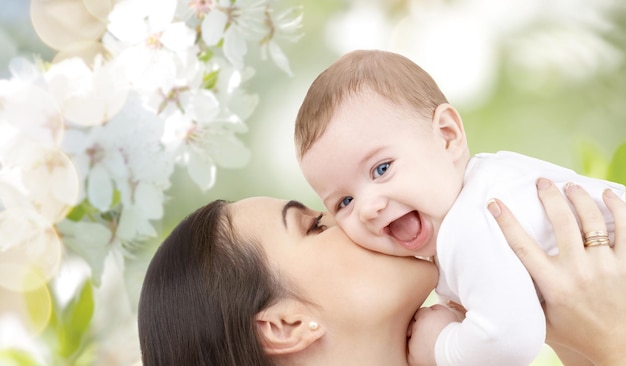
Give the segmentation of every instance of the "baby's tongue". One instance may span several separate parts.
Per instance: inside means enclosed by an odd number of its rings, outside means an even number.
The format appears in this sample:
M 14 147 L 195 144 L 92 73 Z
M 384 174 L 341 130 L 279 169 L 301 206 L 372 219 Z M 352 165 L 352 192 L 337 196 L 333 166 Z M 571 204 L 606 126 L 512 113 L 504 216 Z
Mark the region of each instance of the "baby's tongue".
M 406 242 L 412 240 L 416 238 L 419 232 L 421 223 L 420 223 L 418 215 L 416 211 L 412 211 L 390 223 L 389 228 L 391 233 L 397 240 Z

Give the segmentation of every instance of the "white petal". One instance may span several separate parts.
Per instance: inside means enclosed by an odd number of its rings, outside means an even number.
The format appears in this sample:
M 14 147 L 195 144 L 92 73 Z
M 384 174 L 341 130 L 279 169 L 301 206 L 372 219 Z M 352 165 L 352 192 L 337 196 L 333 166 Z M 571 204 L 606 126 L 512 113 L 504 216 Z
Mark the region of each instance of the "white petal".
M 63 203 L 70 205 L 74 205 L 78 203 L 79 191 L 80 190 L 79 177 L 76 167 L 70 159 L 64 155 L 59 156 L 59 164 L 57 165 L 52 173 L 50 185 L 51 191 L 56 199 Z
M 196 89 L 201 87 L 203 81 L 203 77 L 206 65 L 198 59 L 198 55 L 199 51 L 197 46 L 193 46 L 177 53 L 178 60 L 177 61 L 177 76 L 178 78 L 177 82 L 179 86 L 188 86 L 193 89 Z
M 216 168 L 214 164 L 206 159 L 202 159 L 193 152 L 190 152 L 187 164 L 187 170 L 190 176 L 200 189 L 207 190 L 211 188 L 215 184 L 216 172 Z
M 148 30 L 148 26 L 144 20 L 145 8 L 142 9 L 141 4 L 135 1 L 121 1 L 116 3 L 116 4 L 109 15 L 109 20 L 108 31 L 120 41 L 135 44 L 141 42 L 147 36 Z
M 135 198 L 135 206 L 140 209 L 140 214 L 146 219 L 161 219 L 163 215 L 163 204 L 164 198 L 163 191 L 150 184 L 140 183 L 136 186 L 134 198 Z
M 201 26 L 202 39 L 203 39 L 207 46 L 215 46 L 222 39 L 228 18 L 226 14 L 220 11 L 214 10 L 206 14 Z
M 223 46 L 224 56 L 238 69 L 243 69 L 243 60 L 244 56 L 247 52 L 247 44 L 245 39 L 243 35 L 235 26 L 231 26 L 224 34 L 224 42 Z
M 193 46 L 195 39 L 195 34 L 193 30 L 188 27 L 182 22 L 179 22 L 170 24 L 167 28 L 163 33 L 160 39 L 161 43 L 166 47 L 176 52 L 181 51 Z
M 24 57 L 17 57 L 12 59 L 9 64 L 9 69 L 14 77 L 21 82 L 26 83 L 30 83 L 39 78 L 40 77 L 40 73 L 35 64 L 28 59 Z
M 122 108 L 126 102 L 130 87 L 129 83 L 126 79 L 122 67 L 116 67 L 112 62 L 104 67 L 99 68 L 94 71 L 88 90 L 84 93 L 79 94 L 67 99 L 63 105 L 66 118 L 71 121 L 81 125 L 94 125 L 103 123 L 117 114 Z
M 22 181 L 21 171 L 16 169 L 12 170 L 6 169 L 0 170 L 0 208 L 3 210 L 18 210 L 35 211 L 28 203 L 28 192 Z
M 126 177 L 128 174 L 125 158 L 119 150 L 115 149 L 106 151 L 107 156 L 102 162 L 102 164 L 115 178 Z
M 92 79 L 92 71 L 82 59 L 76 57 L 71 58 L 52 64 L 44 76 L 47 82 L 48 90 L 58 101 L 61 105 L 69 97 L 83 94 L 91 89 Z
M 138 224 L 140 220 L 138 210 L 134 207 L 128 207 L 123 210 L 121 214 L 116 232 L 116 236 L 125 241 L 130 241 L 136 237 L 137 229 Z
M 216 97 L 211 91 L 202 89 L 196 92 L 191 99 L 190 102 L 192 104 L 190 110 L 191 114 L 195 120 L 201 123 L 206 122 L 210 122 L 218 115 L 219 111 L 219 103 Z
M 178 146 L 186 136 L 187 132 L 192 127 L 192 123 L 190 118 L 188 114 L 184 114 L 178 109 L 165 119 L 163 134 L 161 139 L 162 143 L 163 143 L 174 148 Z
M 31 151 L 35 160 L 28 164 L 22 164 L 23 179 L 28 188 L 29 194 L 29 198 L 40 215 L 46 218 L 49 222 L 56 223 L 65 217 L 71 206 L 76 205 L 79 192 L 79 186 L 78 177 L 73 164 L 65 154 L 60 150 L 55 150 L 39 149 L 39 151 Z
M 30 290 L 42 284 L 38 280 L 35 284 L 31 281 L 26 282 L 28 273 L 35 269 L 44 282 L 48 281 L 57 271 L 61 261 L 62 246 L 57 234 L 50 224 L 41 223 L 36 217 L 32 216 L 30 212 L 17 210 L 13 212 L 0 211 L 0 247 L 2 251 L 0 257 L 0 280 L 0 287 L 7 287 L 16 291 Z M 4 272 L 8 266 L 13 267 L 11 271 Z
M 215 160 L 218 165 L 228 168 L 240 168 L 246 165 L 250 159 L 250 152 L 242 142 L 233 135 L 224 135 L 217 139 L 213 140 L 209 148 L 209 153 Z
M 148 19 L 150 30 L 152 32 L 160 32 L 166 29 L 171 22 L 174 16 L 176 8 L 176 0 L 160 0 L 155 2 L 149 1 L 145 3 L 149 10 L 149 14 Z
M 35 233 L 43 230 L 45 226 L 45 222 L 38 220 L 36 212 L 26 209 L 18 208 L 14 209 L 0 211 L 0 253 L 4 253 L 11 248 L 26 244 L 31 240 Z M 4 259 L 5 255 L 1 254 L 0 259 Z
M 142 210 L 137 207 L 132 207 L 123 211 L 121 216 L 119 225 L 117 231 L 117 236 L 124 241 L 130 242 L 138 238 L 151 237 L 156 237 L 158 234 L 147 218 L 143 215 Z
M 113 187 L 111 179 L 106 169 L 100 165 L 95 165 L 91 170 L 88 177 L 87 186 L 87 196 L 91 204 L 100 211 L 108 211 L 112 203 L 113 195 Z
M 126 50 L 119 56 L 120 60 L 126 67 L 126 76 L 131 83 L 138 91 L 143 92 L 154 91 L 159 89 L 169 90 L 176 80 L 176 65 L 171 54 L 163 50 L 150 49 L 137 46 Z
M 137 232 L 139 236 L 144 237 L 151 237 L 153 238 L 158 236 L 158 233 L 148 219 L 143 221 L 139 222 L 139 224 L 137 228 Z
M 133 197 L 133 193 L 132 187 L 127 179 L 116 179 L 114 181 L 115 187 L 120 196 L 120 201 L 123 206 L 128 207 L 132 206 L 133 200 L 132 195 Z
M 255 94 L 247 94 L 244 90 L 240 89 L 236 89 L 231 96 L 231 98 L 228 103 L 228 109 L 234 113 L 242 120 L 247 120 L 251 116 L 258 104 L 259 100 L 259 96 Z M 234 132 L 240 132 L 238 129 Z
M 285 10 L 277 15 L 274 19 L 274 24 L 279 30 L 281 34 L 291 35 L 292 34 L 298 35 L 297 33 L 301 30 L 302 26 L 303 18 L 303 14 L 302 7 L 296 6 Z
M 63 118 L 58 104 L 52 94 L 36 86 L 33 86 L 16 91 L 6 98 L 3 98 L 2 108 L 0 110 L 0 118 L 6 121 L 18 129 L 20 133 L 36 141 L 49 147 L 56 146 L 60 141 L 62 134 Z
M 79 255 L 88 263 L 91 268 L 93 281 L 96 286 L 99 285 L 104 267 L 104 263 L 109 251 L 112 235 L 110 230 L 102 224 L 89 222 L 74 222 L 66 220 L 56 225 L 63 236 L 63 241 L 66 246 Z
M 268 45 L 270 55 L 275 64 L 282 70 L 290 76 L 294 76 L 290 68 L 288 59 L 277 44 L 272 39 Z
M 88 135 L 83 132 L 79 130 L 73 129 L 67 129 L 65 132 L 62 146 L 63 150 L 71 154 L 78 154 L 84 152 L 91 144 L 91 140 Z

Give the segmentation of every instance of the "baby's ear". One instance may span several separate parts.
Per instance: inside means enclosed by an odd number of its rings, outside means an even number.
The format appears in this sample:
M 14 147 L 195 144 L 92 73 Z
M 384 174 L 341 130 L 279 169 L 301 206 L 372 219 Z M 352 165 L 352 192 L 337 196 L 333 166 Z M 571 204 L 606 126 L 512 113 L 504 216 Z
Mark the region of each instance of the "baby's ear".
M 292 354 L 303 350 L 311 345 L 325 334 L 325 328 L 317 322 L 304 305 L 294 300 L 283 300 L 265 309 L 256 315 L 256 319 L 257 327 L 261 342 L 266 353 L 270 355 L 283 355 Z
M 456 157 L 462 157 L 464 153 L 468 150 L 466 136 L 461 116 L 453 106 L 447 103 L 441 103 L 435 110 L 433 114 L 433 128 L 445 142 L 445 149 L 452 153 Z

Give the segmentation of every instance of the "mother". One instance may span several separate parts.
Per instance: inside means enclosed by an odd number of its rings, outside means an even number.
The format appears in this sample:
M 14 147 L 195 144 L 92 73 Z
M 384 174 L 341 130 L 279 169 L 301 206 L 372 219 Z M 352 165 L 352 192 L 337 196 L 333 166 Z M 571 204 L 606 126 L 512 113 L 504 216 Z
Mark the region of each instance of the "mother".
M 412 258 L 397 258 L 371 252 L 356 245 L 328 218 L 298 202 L 256 197 L 232 203 L 216 201 L 196 211 L 180 223 L 155 254 L 144 281 L 139 311 L 140 338 L 144 365 L 247 365 L 300 364 L 303 360 L 312 365 L 399 365 L 406 364 L 406 340 L 408 327 L 414 314 L 435 286 L 438 272 L 432 263 Z
M 437 271 L 432 263 L 411 258 L 392 257 L 370 252 L 352 243 L 331 219 L 294 201 L 285 201 L 269 198 L 251 198 L 233 203 L 217 201 L 199 209 L 181 222 L 160 247 L 151 262 L 144 282 L 139 307 L 139 333 L 144 365 L 367 365 L 407 365 L 407 330 L 416 311 L 435 286 Z M 566 205 L 549 205 L 551 217 L 571 216 Z M 546 314 L 566 315 L 568 310 L 558 307 Z M 583 223 L 598 218 L 593 212 L 582 216 Z M 612 205 L 623 216 L 626 212 L 626 204 Z M 624 228 L 618 227 L 618 240 L 626 241 Z M 556 232 L 572 232 L 572 227 L 563 225 Z M 585 333 L 585 323 L 576 325 L 579 333 Z M 546 198 L 552 202 L 563 198 L 553 196 Z M 611 317 L 616 313 L 607 312 L 598 316 Z M 568 333 L 565 328 L 574 326 L 567 322 L 561 329 Z M 608 341 L 591 338 L 588 343 Z M 624 301 L 616 311 L 626 308 Z M 593 360 L 595 355 L 585 354 Z

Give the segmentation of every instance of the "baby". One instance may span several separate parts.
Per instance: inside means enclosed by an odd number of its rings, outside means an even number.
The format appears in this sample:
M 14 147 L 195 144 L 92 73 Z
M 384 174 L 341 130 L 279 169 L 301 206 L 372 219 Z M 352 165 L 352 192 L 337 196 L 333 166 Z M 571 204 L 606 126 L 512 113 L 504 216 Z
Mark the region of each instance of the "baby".
M 618 184 L 582 176 L 571 170 L 543 161 L 511 152 L 470 155 L 461 117 L 429 75 L 412 61 L 398 54 L 373 50 L 351 52 L 337 60 L 312 83 L 296 119 L 295 140 L 299 163 L 306 179 L 350 238 L 368 249 L 392 255 L 432 258 L 439 267 L 440 276 L 436 291 L 442 300 L 460 303 L 467 311 L 464 321 L 441 321 L 418 318 L 413 330 L 409 356 L 420 364 L 454 365 L 529 365 L 537 355 L 545 340 L 545 319 L 538 294 L 528 273 L 507 244 L 493 217 L 487 210 L 487 199 L 498 196 L 520 219 L 525 219 L 524 226 L 549 254 L 555 254 L 557 249 L 550 224 L 537 197 L 534 183 L 540 177 L 549 178 L 560 186 L 572 182 L 585 188 L 601 205 L 608 224 L 608 233 L 602 227 L 592 230 L 591 246 L 608 244 L 613 231 L 612 218 L 602 203 L 601 194 L 606 189 L 612 189 L 623 198 L 625 188 Z

